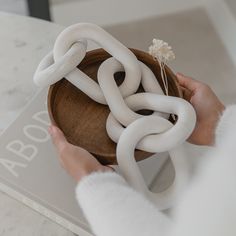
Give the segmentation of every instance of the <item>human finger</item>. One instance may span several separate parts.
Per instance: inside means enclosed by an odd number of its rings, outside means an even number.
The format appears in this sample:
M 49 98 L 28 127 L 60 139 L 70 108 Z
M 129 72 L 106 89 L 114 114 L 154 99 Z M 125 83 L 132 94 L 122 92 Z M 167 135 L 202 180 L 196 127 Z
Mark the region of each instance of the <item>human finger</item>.
M 177 74 L 177 78 L 180 85 L 181 86 L 191 91 L 192 92 L 194 92 L 199 86 L 200 84 L 201 83 L 196 80 L 190 77 L 186 76 L 181 73 L 177 73 L 176 76 Z
M 53 125 L 51 125 L 48 129 L 49 133 L 51 136 L 53 142 L 58 152 L 60 153 L 62 150 L 68 143 L 62 131 L 57 127 Z

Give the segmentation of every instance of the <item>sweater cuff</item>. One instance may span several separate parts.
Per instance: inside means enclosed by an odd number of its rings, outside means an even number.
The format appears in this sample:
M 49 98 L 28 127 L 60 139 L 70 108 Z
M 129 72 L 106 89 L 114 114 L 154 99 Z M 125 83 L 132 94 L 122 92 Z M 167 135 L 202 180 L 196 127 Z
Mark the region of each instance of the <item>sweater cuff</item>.
M 228 139 L 236 139 L 236 105 L 228 105 L 219 120 L 218 124 L 216 128 L 216 136 L 215 140 L 216 146 L 226 143 Z
M 93 196 L 94 193 L 96 193 L 98 188 L 104 188 L 107 184 L 115 186 L 119 185 L 127 186 L 127 182 L 124 179 L 124 178 L 119 175 L 115 172 L 114 172 L 108 171 L 110 172 L 94 172 L 89 175 L 84 177 L 77 185 L 76 190 L 76 197 L 78 202 L 82 201 L 81 200 L 81 196 L 87 195 L 92 196 Z

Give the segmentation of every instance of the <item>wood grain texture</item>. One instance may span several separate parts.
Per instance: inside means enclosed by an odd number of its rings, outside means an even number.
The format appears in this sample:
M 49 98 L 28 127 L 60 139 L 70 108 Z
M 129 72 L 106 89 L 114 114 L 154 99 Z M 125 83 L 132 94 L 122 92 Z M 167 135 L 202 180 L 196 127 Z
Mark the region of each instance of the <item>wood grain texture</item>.
M 64 133 L 68 141 L 73 144 L 84 148 L 94 155 L 102 164 L 116 164 L 116 145 L 108 136 L 106 130 L 106 120 L 109 113 L 110 112 L 108 106 L 99 104 L 94 101 L 72 84 L 64 78 L 58 82 L 50 86 L 48 94 L 48 109 L 50 118 L 53 124 L 57 125 Z M 92 51 L 87 52 L 86 56 L 78 67 L 81 70 L 97 82 L 97 71 L 101 63 L 108 58 L 111 57 L 107 52 L 102 49 L 97 49 Z M 150 55 L 145 52 L 135 49 L 131 49 L 138 59 L 146 64 L 155 74 L 163 90 L 163 85 L 160 74 L 160 68 L 158 62 L 154 61 Z M 169 95 L 182 97 L 182 94 L 177 82 L 175 74 L 166 66 L 169 88 Z M 135 157 L 137 161 L 150 157 L 153 154 L 137 150 L 136 149 Z M 125 74 L 124 72 L 118 72 L 114 76 L 118 85 L 123 81 Z M 146 111 L 141 111 L 142 114 L 149 113 Z M 141 86 L 138 91 L 142 91 Z

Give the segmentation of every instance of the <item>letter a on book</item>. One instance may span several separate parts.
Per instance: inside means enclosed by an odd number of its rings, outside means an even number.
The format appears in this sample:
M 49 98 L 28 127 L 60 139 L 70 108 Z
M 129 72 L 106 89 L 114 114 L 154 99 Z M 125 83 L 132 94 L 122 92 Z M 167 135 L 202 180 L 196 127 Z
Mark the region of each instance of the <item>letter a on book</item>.
M 25 159 L 28 161 L 34 160 L 32 159 L 37 155 L 38 151 L 36 147 L 32 145 L 28 144 L 25 144 L 19 140 L 15 140 L 11 142 L 5 147 L 8 149 L 8 150 Z
M 16 172 L 15 168 L 18 167 L 26 168 L 28 166 L 25 164 L 21 163 L 6 159 L 2 158 L 0 158 L 0 164 L 2 164 L 13 176 L 18 177 L 18 173 Z

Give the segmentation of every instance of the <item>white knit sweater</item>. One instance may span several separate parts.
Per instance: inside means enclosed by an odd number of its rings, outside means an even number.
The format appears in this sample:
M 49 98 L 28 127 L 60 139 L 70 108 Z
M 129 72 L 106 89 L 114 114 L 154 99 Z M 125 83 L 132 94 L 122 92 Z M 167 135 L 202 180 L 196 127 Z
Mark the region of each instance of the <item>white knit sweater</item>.
M 165 214 L 157 210 L 148 200 L 128 186 L 124 179 L 115 173 L 94 173 L 84 178 L 78 185 L 76 191 L 77 199 L 95 235 L 100 236 L 167 236 L 236 236 L 236 105 L 227 107 L 219 122 L 216 132 L 216 144 L 214 148 L 206 154 L 205 161 L 199 170 L 197 177 L 193 180 L 186 193 L 184 193 L 181 201 L 176 209 L 172 218 L 168 218 Z

